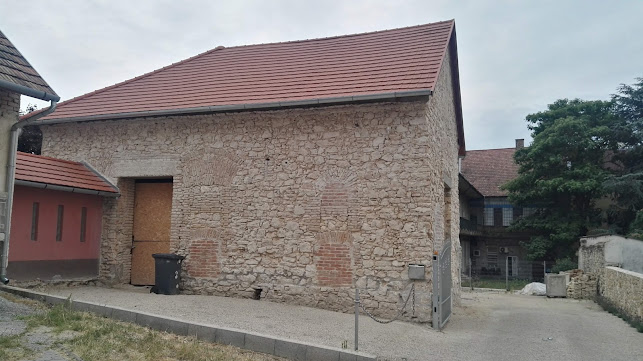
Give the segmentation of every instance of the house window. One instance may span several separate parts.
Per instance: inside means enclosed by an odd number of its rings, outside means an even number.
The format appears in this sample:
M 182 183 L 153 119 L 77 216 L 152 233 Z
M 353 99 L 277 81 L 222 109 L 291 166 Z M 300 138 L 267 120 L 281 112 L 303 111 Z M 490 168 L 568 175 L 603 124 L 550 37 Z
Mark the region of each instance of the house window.
M 38 202 L 34 202 L 32 206 L 32 216 L 31 231 L 31 235 L 30 239 L 33 241 L 37 241 L 38 233 L 39 208 L 39 204 Z
M 64 206 L 62 205 L 58 205 L 57 220 L 56 237 L 56 241 L 61 243 L 62 239 L 63 226 Z
M 513 209 L 511 208 L 502 208 L 502 226 L 510 226 L 513 221 Z
M 503 209 L 501 208 L 493 208 L 493 215 L 494 221 L 493 225 L 498 227 L 503 225 Z
M 484 208 L 484 225 L 487 226 L 493 226 L 494 222 L 493 224 L 494 219 L 493 218 L 494 214 L 493 212 L 493 208 Z
M 86 229 L 87 213 L 87 209 L 86 207 L 82 207 L 81 211 L 81 215 L 80 234 L 80 242 L 85 242 L 86 240 Z

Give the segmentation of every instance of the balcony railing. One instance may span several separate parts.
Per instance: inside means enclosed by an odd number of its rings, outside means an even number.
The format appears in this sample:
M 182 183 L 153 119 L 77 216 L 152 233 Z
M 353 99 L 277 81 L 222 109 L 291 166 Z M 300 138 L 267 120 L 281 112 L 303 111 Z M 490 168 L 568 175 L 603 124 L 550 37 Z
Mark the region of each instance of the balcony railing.
M 474 233 L 478 233 L 482 230 L 481 229 L 480 230 L 477 223 L 477 219 L 471 220 L 470 220 L 460 217 L 460 233 L 467 233 L 471 234 Z

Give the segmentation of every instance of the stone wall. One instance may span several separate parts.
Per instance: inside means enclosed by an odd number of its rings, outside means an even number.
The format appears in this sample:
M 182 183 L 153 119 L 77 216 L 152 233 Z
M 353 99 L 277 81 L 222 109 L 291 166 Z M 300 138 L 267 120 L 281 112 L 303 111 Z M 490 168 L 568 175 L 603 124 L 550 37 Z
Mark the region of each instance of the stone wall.
M 383 317 L 395 315 L 411 287 L 406 268 L 410 262 L 428 265 L 427 281 L 416 281 L 416 315 L 421 320 L 431 319 L 431 262 L 433 251 L 440 249 L 447 237 L 457 237 L 459 225 L 458 199 L 450 201 L 445 183 L 457 193 L 457 134 L 449 66 L 443 68 L 431 100 L 250 112 L 162 117 L 43 126 L 43 155 L 87 161 L 119 185 L 122 196 L 116 200 L 105 200 L 100 277 L 111 282 L 129 283 L 134 178 L 173 176 L 173 196 L 171 226 L 171 251 L 186 256 L 182 286 L 186 293 L 215 294 L 253 298 L 260 291 L 261 298 L 349 312 L 353 309 L 354 288 L 359 287 L 366 308 Z M 453 239 L 453 280 L 459 280 L 459 241 Z M 454 284 L 454 301 L 459 301 L 459 284 Z
M 606 299 L 610 303 L 618 308 L 632 319 L 640 323 L 643 322 L 643 274 L 608 266 L 603 269 L 599 279 L 599 295 Z
M 597 294 L 598 276 L 594 273 L 585 273 L 579 269 L 564 272 L 562 272 L 570 276 L 567 286 L 567 298 L 578 299 L 587 299 L 594 300 Z
M 605 243 L 597 243 L 589 245 L 581 241 L 581 246 L 579 249 L 579 268 L 583 270 L 586 273 L 590 273 L 597 274 L 601 272 L 605 265 L 605 258 L 604 249 Z

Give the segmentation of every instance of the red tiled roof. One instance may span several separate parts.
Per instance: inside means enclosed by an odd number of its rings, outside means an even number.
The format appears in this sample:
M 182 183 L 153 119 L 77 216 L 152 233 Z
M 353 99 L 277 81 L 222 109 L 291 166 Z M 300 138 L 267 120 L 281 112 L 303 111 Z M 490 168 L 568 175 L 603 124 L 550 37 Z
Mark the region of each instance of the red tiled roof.
M 86 94 L 59 104 L 56 112 L 43 119 L 75 118 L 79 117 L 160 110 L 171 110 L 200 107 L 292 101 L 421 90 L 433 90 L 446 52 L 453 34 L 455 23 L 449 21 L 376 32 L 300 41 L 232 47 L 219 47 L 185 60 L 115 85 Z
M 467 151 L 461 165 L 461 172 L 472 185 L 485 197 L 500 196 L 506 196 L 507 192 L 498 188 L 518 176 L 518 166 L 514 161 L 513 156 L 516 150 L 515 148 L 506 148 L 504 149 L 472 150 Z
M 57 95 L 54 91 L 2 32 L 0 32 L 0 80 L 19 85 L 35 90 L 44 92 L 53 95 Z
M 113 193 L 118 193 L 118 190 L 104 180 L 97 174 L 82 163 L 64 160 L 20 152 L 17 155 L 15 179 L 25 181 L 47 184 L 85 189 Z

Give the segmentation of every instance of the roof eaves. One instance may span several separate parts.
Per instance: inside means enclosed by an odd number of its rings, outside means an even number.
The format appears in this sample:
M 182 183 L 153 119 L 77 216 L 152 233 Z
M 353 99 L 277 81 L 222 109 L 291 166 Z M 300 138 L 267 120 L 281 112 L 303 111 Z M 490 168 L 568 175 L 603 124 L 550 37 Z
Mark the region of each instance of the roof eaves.
M 59 96 L 55 94 L 50 94 L 50 93 L 28 87 L 0 79 L 0 87 L 16 93 L 22 94 L 28 96 L 46 101 L 54 101 L 56 102 L 60 100 Z
M 39 182 L 28 181 L 26 180 L 16 179 L 14 184 L 21 186 L 44 189 L 76 193 L 95 195 L 111 197 L 119 197 L 121 193 L 112 192 L 108 192 L 83 188 L 66 186 L 52 184 Z
M 247 111 L 299 107 L 333 105 L 377 101 L 407 99 L 427 97 L 432 95 L 432 89 L 420 89 L 416 90 L 351 96 L 291 101 L 281 101 L 265 103 L 252 103 L 232 105 L 222 105 L 175 109 L 142 111 L 136 112 L 128 112 L 85 116 L 64 118 L 51 118 L 39 121 L 33 124 L 52 124 L 72 122 L 95 121 L 146 117 L 211 113 Z

